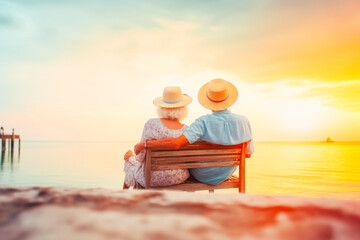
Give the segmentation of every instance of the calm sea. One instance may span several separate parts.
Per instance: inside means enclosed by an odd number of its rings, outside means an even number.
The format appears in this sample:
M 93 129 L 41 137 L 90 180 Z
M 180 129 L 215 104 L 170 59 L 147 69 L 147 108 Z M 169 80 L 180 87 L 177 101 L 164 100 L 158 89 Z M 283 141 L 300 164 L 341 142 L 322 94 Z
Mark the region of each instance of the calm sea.
M 246 163 L 246 193 L 252 194 L 309 196 L 314 197 L 335 197 L 351 199 L 360 199 L 360 142 L 336 142 L 332 143 L 310 142 L 301 143 L 277 142 L 255 142 L 255 154 Z M 135 142 L 45 142 L 23 141 L 20 155 L 15 151 L 14 155 L 7 153 L 1 157 L 0 174 L 0 185 L 29 186 L 62 186 L 88 188 L 104 188 L 121 189 L 123 184 L 123 155 L 127 150 L 132 148 Z

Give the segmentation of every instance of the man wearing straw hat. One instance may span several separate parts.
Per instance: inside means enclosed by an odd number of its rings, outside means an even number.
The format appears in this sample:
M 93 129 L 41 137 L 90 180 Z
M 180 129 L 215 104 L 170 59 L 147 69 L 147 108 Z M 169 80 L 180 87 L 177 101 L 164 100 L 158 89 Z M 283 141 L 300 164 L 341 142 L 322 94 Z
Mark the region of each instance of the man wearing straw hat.
M 198 93 L 198 99 L 201 105 L 207 109 L 212 110 L 212 114 L 208 114 L 197 119 L 190 126 L 180 137 L 156 140 L 142 141 L 135 146 L 135 153 L 139 152 L 145 148 L 158 149 L 177 149 L 189 143 L 193 143 L 199 140 L 224 145 L 236 145 L 251 140 L 247 149 L 247 158 L 254 152 L 253 140 L 250 124 L 246 117 L 232 113 L 227 109 L 236 102 L 238 96 L 238 92 L 235 86 L 229 82 L 222 79 L 215 79 L 202 86 Z M 193 168 L 189 170 L 192 176 L 199 181 L 207 184 L 216 185 L 225 180 L 232 175 L 237 166 L 227 166 L 223 167 Z

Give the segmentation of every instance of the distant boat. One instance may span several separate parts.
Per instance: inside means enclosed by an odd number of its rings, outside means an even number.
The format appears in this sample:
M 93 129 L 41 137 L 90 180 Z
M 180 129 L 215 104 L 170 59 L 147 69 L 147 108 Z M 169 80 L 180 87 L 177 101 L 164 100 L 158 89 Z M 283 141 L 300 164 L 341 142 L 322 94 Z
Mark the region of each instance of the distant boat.
M 328 137 L 326 140 L 326 142 L 335 142 L 330 138 Z

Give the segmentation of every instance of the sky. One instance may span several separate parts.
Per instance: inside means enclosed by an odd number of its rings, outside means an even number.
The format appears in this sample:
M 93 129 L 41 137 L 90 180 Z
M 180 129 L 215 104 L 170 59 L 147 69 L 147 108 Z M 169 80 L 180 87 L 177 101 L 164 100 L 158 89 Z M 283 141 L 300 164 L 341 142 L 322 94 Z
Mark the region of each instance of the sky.
M 246 116 L 251 124 L 255 141 L 321 141 L 329 137 L 337 141 L 360 141 L 360 1 L 354 0 L 265 0 L 243 1 L 232 0 L 214 1 L 163 1 L 145 0 L 141 1 L 47 0 L 0 0 L 0 125 L 10 132 L 12 127 L 25 140 L 135 141 L 140 138 L 143 126 L 147 119 L 156 117 L 156 108 L 151 101 L 162 94 L 164 86 L 180 86 L 183 92 L 193 97 L 194 101 L 189 107 L 189 116 L 183 121 L 188 125 L 199 116 L 210 113 L 197 102 L 197 91 L 202 85 L 215 78 L 222 78 L 235 84 L 239 91 L 238 101 L 230 108 L 232 112 Z

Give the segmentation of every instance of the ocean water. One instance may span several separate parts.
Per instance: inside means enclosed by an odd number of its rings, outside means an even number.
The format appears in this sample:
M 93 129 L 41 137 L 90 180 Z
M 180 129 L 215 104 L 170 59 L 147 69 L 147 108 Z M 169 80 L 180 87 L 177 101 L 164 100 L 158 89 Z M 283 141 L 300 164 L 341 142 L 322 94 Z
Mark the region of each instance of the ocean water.
M 246 193 L 250 194 L 273 195 L 286 195 L 320 197 L 330 197 L 352 199 L 360 199 L 360 142 L 335 142 L 331 143 L 319 142 L 255 142 L 255 153 L 251 158 L 246 160 Z M 45 142 L 23 141 L 20 155 L 16 150 L 13 155 L 8 152 L 1 156 L 0 175 L 0 185 L 21 186 L 59 186 L 89 188 L 102 188 L 121 189 L 123 184 L 123 156 L 126 151 L 133 148 L 134 142 Z M 234 190 L 222 190 L 218 192 L 237 192 Z

